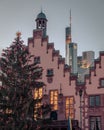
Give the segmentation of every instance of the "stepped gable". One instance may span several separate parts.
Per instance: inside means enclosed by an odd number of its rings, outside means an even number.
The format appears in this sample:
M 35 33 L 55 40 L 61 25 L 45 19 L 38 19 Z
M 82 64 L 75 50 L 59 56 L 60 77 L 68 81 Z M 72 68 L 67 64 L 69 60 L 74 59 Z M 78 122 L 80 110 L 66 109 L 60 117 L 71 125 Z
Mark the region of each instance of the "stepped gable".
M 32 43 L 33 48 L 34 46 L 33 41 L 33 37 L 29 37 L 28 40 L 28 47 L 30 43 L 31 45 Z
M 53 57 L 58 56 L 59 56 L 59 50 L 55 50 L 54 48 L 53 53 Z
M 101 63 L 102 59 L 103 55 L 104 57 L 104 51 L 100 51 L 99 54 L 99 58 L 95 59 L 94 63 L 94 67 L 90 67 L 89 70 L 89 74 L 85 75 L 85 83 L 87 79 L 88 81 L 89 79 L 89 84 L 91 84 L 91 76 L 96 76 L 97 75 L 96 70 L 97 69 L 99 68 L 100 70 L 102 67 Z
M 33 44 L 33 37 L 29 37 L 31 38 L 28 38 L 28 43 L 32 42 Z
M 58 61 L 58 70 L 61 64 L 65 65 L 65 58 L 62 58 L 61 54 L 60 56 L 59 54 Z
M 55 50 L 54 45 L 54 43 L 48 43 L 47 46 L 47 54 L 49 50 L 52 49 L 52 62 L 54 59 L 54 57 L 58 57 L 58 70 L 61 63 L 62 64 L 64 65 L 64 74 L 66 72 L 70 72 L 70 67 L 65 67 L 65 58 L 64 58 L 60 55 L 60 51 L 59 50 Z
M 43 46 L 43 42 L 48 42 L 48 38 L 49 40 L 48 36 L 44 37 L 41 36 L 43 36 L 43 32 L 42 29 L 34 29 L 33 32 L 33 37 L 29 37 L 28 40 L 28 47 L 29 45 L 29 44 L 33 44 L 33 48 L 34 46 L 34 39 L 41 39 L 42 40 L 41 45 L 42 46 Z
M 64 67 L 64 72 L 68 72 L 71 71 L 71 67 L 69 65 L 65 64 Z
M 86 123 L 88 122 L 90 117 L 93 116 L 100 116 L 102 120 L 103 123 L 104 121 L 104 110 L 103 112 L 104 108 L 104 87 L 103 83 L 104 77 L 104 51 L 100 51 L 102 52 L 99 52 L 99 58 L 95 59 L 94 63 L 94 67 L 91 67 L 88 75 L 85 75 L 85 85 L 84 89 L 83 100 L 84 102 L 82 108 L 83 106 L 83 113 L 84 121 L 83 119 L 84 124 L 84 128 L 90 124 Z M 92 99 L 91 98 L 91 97 L 95 97 L 98 96 L 99 100 L 95 100 L 97 101 L 95 102 L 99 104 L 97 105 L 93 102 L 95 99 L 96 98 Z M 104 124 L 100 124 L 102 125 L 102 128 L 104 128 Z
M 58 63 L 60 64 L 63 63 L 61 64 L 65 64 L 65 58 L 64 58 L 60 55 L 59 54 Z
M 54 49 L 54 43 L 48 43 L 47 46 L 47 53 L 49 49 L 55 50 Z
M 57 59 L 57 65 L 56 65 L 59 70 L 61 64 L 63 67 L 63 76 L 64 78 L 66 73 L 70 73 L 70 69 L 71 70 L 69 66 L 68 67 L 68 64 L 66 68 L 65 62 L 65 58 L 64 58 L 60 55 L 60 51 L 59 50 L 55 50 L 54 45 L 54 43 L 48 43 L 48 35 L 47 37 L 43 37 L 42 33 L 42 29 L 37 29 L 33 30 L 33 37 L 28 38 L 28 46 L 31 52 L 31 50 L 34 50 L 35 52 L 35 45 L 36 47 L 35 43 L 36 45 L 35 41 L 38 40 L 40 41 L 36 44 L 39 44 L 40 47 L 38 48 L 43 49 L 41 47 L 45 48 L 43 47 L 46 46 L 46 51 L 45 51 L 47 54 L 50 53 L 49 55 L 53 56 L 49 58 L 53 60 L 52 61 L 53 63 L 54 59 Z
M 70 77 L 70 81 L 71 81 L 75 80 L 76 86 L 77 84 L 78 75 L 76 74 L 71 74 Z
M 35 29 L 37 30 L 33 30 L 33 38 L 38 39 L 38 38 L 42 38 L 43 33 L 42 29 Z
M 71 69 L 69 68 L 71 67 L 65 67 L 65 58 L 64 58 L 60 55 L 60 51 L 59 50 L 55 50 L 54 45 L 54 43 L 49 43 L 48 41 L 48 37 L 46 31 L 47 33 L 47 19 L 44 13 L 42 12 L 38 14 L 36 20 L 35 19 L 36 23 L 36 29 L 33 30 L 33 37 L 29 38 L 28 39 L 28 47 L 30 52 L 35 56 L 40 56 L 41 58 L 41 55 L 43 60 L 44 58 L 44 62 L 46 57 L 47 57 L 49 62 L 51 63 L 49 64 L 52 64 L 52 68 L 54 65 L 54 68 L 61 69 L 62 72 L 63 70 L 63 76 L 65 76 L 65 73 L 69 73 Z M 54 60 L 55 62 L 55 63 L 53 62 Z M 52 63 L 51 62 L 52 59 Z M 45 62 L 44 63 L 45 65 Z

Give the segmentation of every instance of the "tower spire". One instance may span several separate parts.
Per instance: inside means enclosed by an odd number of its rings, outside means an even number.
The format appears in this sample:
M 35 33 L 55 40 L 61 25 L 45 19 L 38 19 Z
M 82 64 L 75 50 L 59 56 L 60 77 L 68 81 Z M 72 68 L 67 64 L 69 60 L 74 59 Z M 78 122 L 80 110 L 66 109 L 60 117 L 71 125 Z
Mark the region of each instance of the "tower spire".
M 41 14 L 43 12 L 42 5 L 41 7 Z
M 71 17 L 72 19 L 71 14 L 71 8 L 70 11 L 70 28 L 71 26 L 71 19 L 72 21 Z

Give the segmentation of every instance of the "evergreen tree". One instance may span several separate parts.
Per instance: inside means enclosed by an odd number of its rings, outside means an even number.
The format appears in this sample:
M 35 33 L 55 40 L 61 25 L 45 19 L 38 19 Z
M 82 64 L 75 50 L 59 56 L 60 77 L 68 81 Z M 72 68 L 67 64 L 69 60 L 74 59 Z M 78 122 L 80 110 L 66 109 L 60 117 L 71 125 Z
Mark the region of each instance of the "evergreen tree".
M 38 99 L 34 99 L 34 90 L 36 90 L 44 86 L 44 83 L 39 81 L 42 75 L 42 68 L 37 65 L 37 64 L 33 62 L 33 56 L 30 54 L 29 53 L 27 46 L 23 44 L 23 42 L 20 37 L 20 32 L 18 32 L 14 42 L 7 48 L 3 50 L 2 55 L 0 59 L 0 66 L 1 70 L 0 79 L 2 83 L 2 85 L 0 89 L 0 129 L 3 130 L 29 130 L 38 128 L 38 125 L 40 129 L 42 124 L 42 123 L 39 122 L 40 120 L 41 115 L 45 113 L 43 113 L 41 114 L 42 109 L 41 105 L 39 108 L 38 106 L 38 112 L 36 108 L 36 111 L 34 106 L 40 102 L 42 98 Z M 49 106 L 47 110 L 51 110 Z M 35 120 L 34 119 L 34 114 L 36 115 Z

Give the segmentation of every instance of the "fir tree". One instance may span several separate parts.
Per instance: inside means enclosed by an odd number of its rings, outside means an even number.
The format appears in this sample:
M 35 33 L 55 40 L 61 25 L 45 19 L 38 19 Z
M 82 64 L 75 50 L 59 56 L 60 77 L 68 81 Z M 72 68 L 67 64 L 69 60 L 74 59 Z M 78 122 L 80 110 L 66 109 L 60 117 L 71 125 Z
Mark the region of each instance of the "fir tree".
M 30 54 L 29 53 L 27 46 L 23 44 L 23 42 L 20 37 L 20 33 L 18 32 L 14 42 L 7 48 L 3 50 L 2 55 L 0 59 L 0 64 L 1 72 L 0 79 L 2 83 L 2 85 L 0 89 L 0 129 L 12 130 L 29 130 L 39 128 L 40 129 L 42 125 L 42 121 L 40 121 L 42 115 L 44 114 L 42 110 L 42 106 L 38 107 L 38 112 L 37 109 L 35 111 L 35 107 L 37 103 L 41 102 L 41 98 L 39 99 L 34 99 L 34 90 L 44 86 L 44 83 L 39 81 L 42 75 L 42 67 L 40 67 L 35 63 L 30 61 L 33 61 L 33 56 Z M 34 113 L 36 116 L 36 120 L 34 120 Z M 49 106 L 47 110 L 51 110 Z

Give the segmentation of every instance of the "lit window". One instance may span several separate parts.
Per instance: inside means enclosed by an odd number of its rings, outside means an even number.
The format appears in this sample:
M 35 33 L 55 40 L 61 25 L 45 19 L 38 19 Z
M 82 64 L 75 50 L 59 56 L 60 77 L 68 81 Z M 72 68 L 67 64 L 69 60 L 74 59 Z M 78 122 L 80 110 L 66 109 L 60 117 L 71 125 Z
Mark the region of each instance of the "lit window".
M 89 120 L 90 122 L 90 130 L 101 130 L 101 118 L 98 116 L 91 116 Z
M 100 96 L 98 95 L 94 95 L 89 97 L 90 105 L 91 107 L 100 106 Z
M 50 93 L 50 103 L 52 106 L 53 110 L 57 110 L 58 108 L 58 91 L 56 90 L 51 90 Z
M 66 117 L 67 119 L 69 115 L 73 120 L 74 116 L 74 98 L 72 97 L 66 97 L 65 108 L 66 113 Z
M 7 108 L 6 109 L 6 114 L 11 114 L 12 112 L 12 110 Z
M 34 95 L 34 99 L 38 99 L 36 98 L 41 99 L 42 97 L 42 88 L 38 88 L 40 89 L 35 89 Z
M 40 57 L 38 56 L 34 58 L 34 61 L 36 64 L 40 64 Z
M 41 99 L 42 98 L 42 94 L 43 92 L 42 88 L 38 88 L 40 89 L 35 89 L 34 94 L 34 99 Z M 34 113 L 36 113 L 38 109 L 42 104 L 43 103 L 39 102 L 35 104 L 34 109 Z M 36 114 L 34 114 L 34 118 L 35 120 L 38 115 Z

